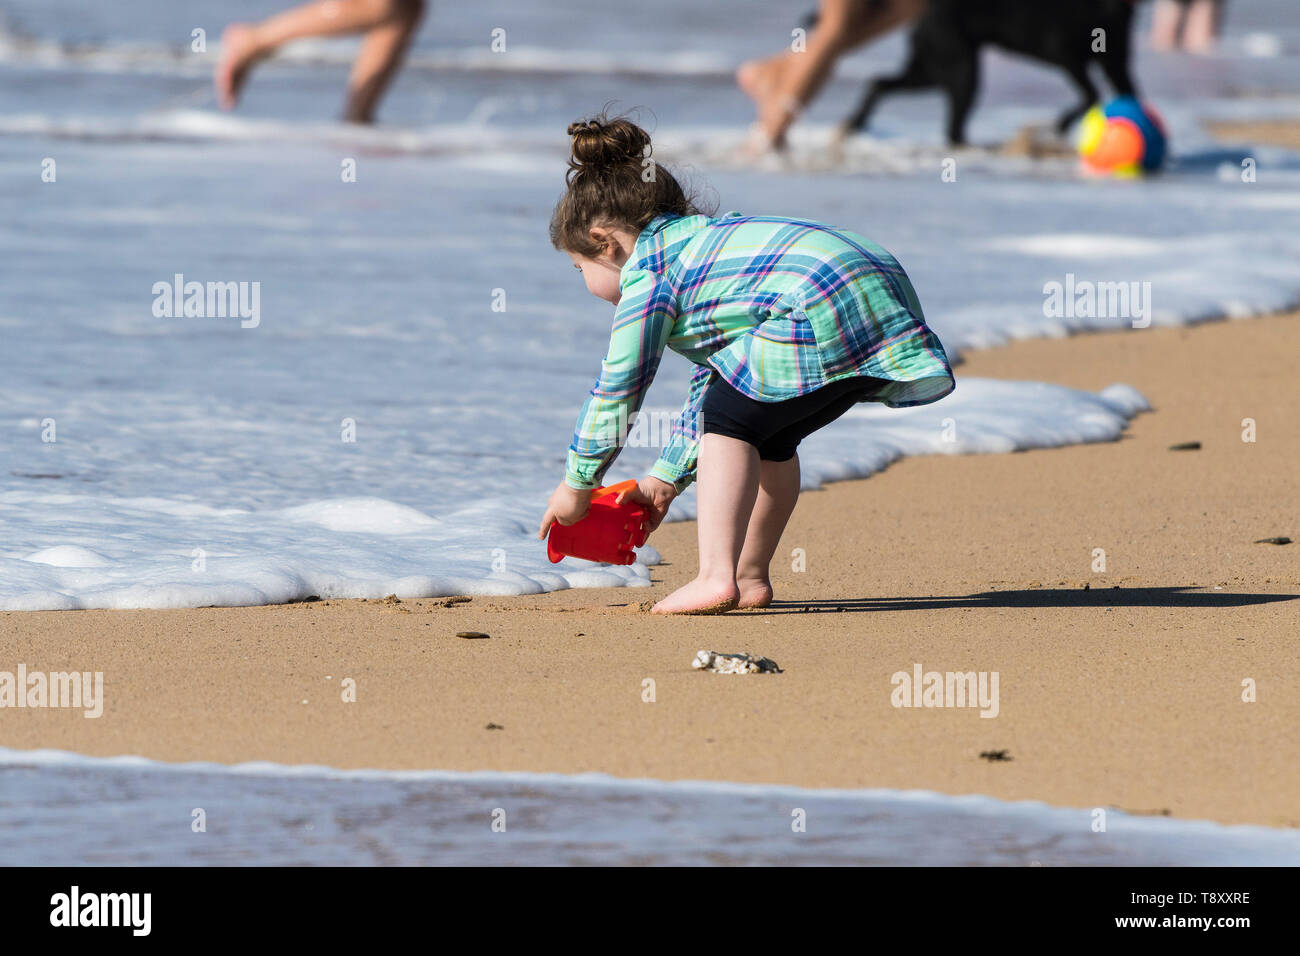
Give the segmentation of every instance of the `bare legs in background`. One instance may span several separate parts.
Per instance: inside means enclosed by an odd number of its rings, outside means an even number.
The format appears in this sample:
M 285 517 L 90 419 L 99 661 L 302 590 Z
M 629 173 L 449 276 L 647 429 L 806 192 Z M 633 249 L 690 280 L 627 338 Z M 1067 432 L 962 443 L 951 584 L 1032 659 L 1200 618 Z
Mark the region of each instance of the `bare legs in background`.
M 1224 9 L 1224 0 L 1156 0 L 1152 21 L 1151 42 L 1153 48 L 1160 50 L 1182 49 L 1194 53 L 1205 53 L 1213 49 L 1219 35 Z
M 805 48 L 800 52 L 790 49 L 769 58 L 746 62 L 737 71 L 737 81 L 742 90 L 754 100 L 758 116 L 756 125 L 765 146 L 778 149 L 784 146 L 786 133 L 802 109 L 815 97 L 831 74 L 838 58 L 855 48 L 914 19 L 924 11 L 927 0 L 821 0 L 817 24 L 808 35 Z
M 348 82 L 344 120 L 356 123 L 372 123 L 377 105 L 396 72 L 424 13 L 425 0 L 318 0 L 283 12 L 256 24 L 233 23 L 223 32 L 220 61 L 214 76 L 218 99 L 222 109 L 233 109 L 252 67 L 288 42 L 307 37 L 344 35 L 358 33 L 365 34 Z

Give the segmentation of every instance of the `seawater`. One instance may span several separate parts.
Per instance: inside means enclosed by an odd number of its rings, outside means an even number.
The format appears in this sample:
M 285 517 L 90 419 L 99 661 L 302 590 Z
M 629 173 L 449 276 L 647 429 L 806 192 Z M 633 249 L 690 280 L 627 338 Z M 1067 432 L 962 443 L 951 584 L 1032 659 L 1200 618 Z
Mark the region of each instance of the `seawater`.
M 1138 816 L 1107 808 L 1059 808 L 1033 802 L 1009 803 L 982 796 L 948 796 L 924 791 L 840 790 L 686 781 L 625 780 L 601 775 L 353 771 L 271 765 L 158 764 L 134 758 L 96 759 L 49 751 L 0 751 L 0 862 L 11 865 L 891 865 L 1216 865 L 1295 865 L 1300 862 L 1300 832 Z

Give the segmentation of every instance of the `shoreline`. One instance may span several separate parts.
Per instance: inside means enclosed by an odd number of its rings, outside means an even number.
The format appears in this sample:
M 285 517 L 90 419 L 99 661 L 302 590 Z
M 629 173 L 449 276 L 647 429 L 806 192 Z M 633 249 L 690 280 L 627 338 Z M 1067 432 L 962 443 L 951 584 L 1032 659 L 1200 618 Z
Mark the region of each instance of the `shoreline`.
M 804 548 L 807 569 L 774 568 L 777 607 L 710 618 L 650 618 L 637 610 L 693 574 L 695 522 L 665 523 L 651 541 L 667 562 L 651 568 L 652 589 L 573 590 L 463 602 L 334 600 L 249 608 L 0 613 L 0 660 L 43 670 L 102 670 L 106 713 L 98 721 L 62 710 L 0 712 L 4 747 L 230 764 L 255 760 L 349 768 L 520 771 L 858 789 L 924 790 L 1276 827 L 1299 827 L 1300 749 L 1291 731 L 1300 719 L 1300 670 L 1291 644 L 1300 582 L 1294 548 L 1252 542 L 1300 530 L 1291 480 L 1300 452 L 1300 401 L 1286 357 L 1300 347 L 1300 316 L 1293 314 L 1016 342 L 966 354 L 957 375 L 1030 379 L 1096 390 L 1118 381 L 1134 385 L 1153 404 L 1114 442 L 1003 454 L 906 458 L 867 479 L 838 482 L 803 495 L 781 549 Z M 999 672 L 1000 716 L 985 720 L 974 710 L 892 707 L 890 675 L 917 665 L 939 671 Z M 728 677 L 691 671 L 690 660 L 699 648 L 769 655 L 786 670 L 780 675 Z M 1239 440 L 1244 417 L 1258 420 L 1257 442 Z M 1258 702 L 1240 702 L 1242 679 L 1258 683 Z M 341 701 L 342 678 L 356 680 L 356 703 Z M 1092 571 L 1094 547 L 1106 548 L 1108 571 Z M 1200 439 L 1200 451 L 1172 452 L 1169 444 Z M 458 640 L 458 631 L 487 631 L 489 640 Z M 655 702 L 643 701 L 646 678 L 654 680 Z M 980 759 L 1002 749 L 1010 759 Z
M 1067 808 L 1031 801 L 1010 803 L 984 796 L 953 797 L 931 791 L 807 789 L 748 784 L 520 773 L 429 771 L 355 771 L 271 765 L 156 764 L 135 758 L 113 761 L 47 752 L 25 762 L 20 752 L 0 750 L 0 768 L 16 771 L 22 796 L 9 802 L 21 821 L 24 804 L 48 808 L 77 830 L 77 838 L 50 849 L 13 840 L 7 852 L 20 865 L 85 865 L 130 846 L 129 865 L 352 865 L 715 864 L 751 865 L 812 862 L 797 828 L 784 836 L 771 823 L 800 814 L 816 824 L 815 861 L 824 865 L 953 865 L 955 845 L 962 865 L 1003 866 L 1288 866 L 1300 852 L 1300 831 L 1111 813 L 1109 808 Z M 239 825 L 220 827 L 216 839 L 180 840 L 157 823 L 173 806 L 199 798 Z M 506 842 L 476 820 L 483 806 L 510 813 L 540 840 Z M 327 843 L 303 834 L 323 826 L 336 832 Z
M 969 809 L 972 803 L 984 805 L 1008 815 L 1042 813 L 1088 813 L 1097 808 L 1046 803 L 1035 798 L 1005 799 L 980 793 L 951 794 L 931 789 L 814 787 L 785 783 L 698 778 L 621 777 L 594 770 L 580 773 L 522 770 L 387 769 L 372 767 L 341 768 L 322 764 L 290 764 L 262 761 L 223 763 L 203 760 L 172 762 L 129 754 L 92 756 L 72 751 L 47 749 L 17 750 L 0 746 L 0 767 L 27 767 L 57 771 L 126 772 L 190 775 L 212 774 L 233 777 L 360 783 L 464 783 L 624 791 L 655 790 L 690 794 L 872 800 L 920 805 L 937 803 L 952 810 Z M 1231 831 L 1296 834 L 1300 827 L 1280 827 L 1249 823 L 1223 823 L 1202 818 L 1177 818 L 1162 810 L 1142 810 L 1109 805 L 1103 809 L 1124 812 L 1130 828 L 1163 820 L 1192 827 L 1207 826 Z

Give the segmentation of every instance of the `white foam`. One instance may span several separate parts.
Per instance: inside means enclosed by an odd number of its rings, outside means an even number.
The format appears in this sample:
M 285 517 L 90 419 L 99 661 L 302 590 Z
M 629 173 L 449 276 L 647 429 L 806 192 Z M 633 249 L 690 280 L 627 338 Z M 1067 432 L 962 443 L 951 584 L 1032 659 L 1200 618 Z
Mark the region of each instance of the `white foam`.
M 27 556 L 24 560 L 37 563 L 66 568 L 102 567 L 112 563 L 102 555 L 88 549 L 72 545 L 64 545 L 45 549 Z
M 427 530 L 439 526 L 438 521 L 413 508 L 374 498 L 359 498 L 321 501 L 283 510 L 280 514 L 287 520 L 313 524 L 334 531 L 395 535 Z
M 1066 233 L 1017 236 L 992 239 L 988 243 L 991 249 L 1028 255 L 1067 259 L 1110 259 L 1116 256 L 1137 256 L 1150 257 L 1169 252 L 1170 243 L 1116 234 L 1093 234 Z
M 49 541 L 37 556 L 0 557 L 0 609 L 238 606 L 321 598 L 431 597 L 452 594 L 521 594 L 562 587 L 649 586 L 646 564 L 608 568 L 570 559 L 552 566 L 534 533 L 551 477 L 524 460 L 516 472 L 498 471 L 497 480 L 515 483 L 518 494 L 461 502 L 437 515 L 377 497 L 314 500 L 287 508 L 214 508 L 159 498 L 0 492 L 0 520 L 8 526 L 10 542 Z M 951 398 L 938 405 L 895 410 L 863 405 L 804 443 L 801 458 L 805 487 L 873 474 L 904 455 L 994 453 L 1071 443 L 1114 440 L 1146 402 L 1130 388 L 1115 385 L 1101 395 L 1050 385 L 965 378 Z M 246 449 L 246 434 L 212 421 L 204 432 L 206 454 L 216 463 L 226 457 L 251 469 L 275 464 Z M 673 519 L 695 515 L 693 492 L 674 503 Z M 626 460 L 649 465 L 653 449 L 627 449 Z M 334 446 L 320 448 L 319 470 L 328 473 Z M 80 544 L 61 543 L 59 527 L 75 528 Z M 139 480 L 167 482 L 167 474 L 141 474 Z M 434 485 L 429 493 L 447 500 L 448 489 Z M 648 551 L 642 561 L 658 560 Z

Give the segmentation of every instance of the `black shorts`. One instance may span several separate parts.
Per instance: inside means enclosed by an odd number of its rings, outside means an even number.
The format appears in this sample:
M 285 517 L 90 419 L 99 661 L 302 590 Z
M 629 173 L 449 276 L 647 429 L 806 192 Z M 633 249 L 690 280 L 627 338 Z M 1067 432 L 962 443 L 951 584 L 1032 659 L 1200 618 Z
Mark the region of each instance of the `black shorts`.
M 801 440 L 841 416 L 859 401 L 870 401 L 886 381 L 864 376 L 840 380 L 821 387 L 810 393 L 780 402 L 757 401 L 741 393 L 716 374 L 707 388 L 700 414 L 700 434 L 720 434 L 747 442 L 757 448 L 761 460 L 786 461 L 793 457 Z

